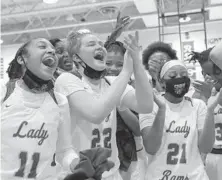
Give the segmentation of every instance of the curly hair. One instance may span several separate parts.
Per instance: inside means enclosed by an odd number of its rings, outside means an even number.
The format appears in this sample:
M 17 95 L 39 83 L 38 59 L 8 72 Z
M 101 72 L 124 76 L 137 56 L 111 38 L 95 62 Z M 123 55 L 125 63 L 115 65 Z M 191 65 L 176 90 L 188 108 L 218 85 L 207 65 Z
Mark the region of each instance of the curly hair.
M 116 41 L 112 43 L 105 47 L 108 53 L 109 52 L 116 52 L 114 53 L 120 52 L 123 56 L 125 54 L 126 50 L 126 49 L 123 44 L 123 43 L 119 41 Z
M 177 54 L 176 56 L 176 51 L 173 49 L 172 48 L 169 44 L 163 42 L 157 41 L 159 42 L 155 42 L 149 45 L 143 52 L 142 58 L 143 64 L 146 68 L 147 70 L 148 66 L 148 63 L 150 56 L 156 52 L 158 52 L 158 51 L 166 53 L 170 58 L 171 59 L 178 59 Z

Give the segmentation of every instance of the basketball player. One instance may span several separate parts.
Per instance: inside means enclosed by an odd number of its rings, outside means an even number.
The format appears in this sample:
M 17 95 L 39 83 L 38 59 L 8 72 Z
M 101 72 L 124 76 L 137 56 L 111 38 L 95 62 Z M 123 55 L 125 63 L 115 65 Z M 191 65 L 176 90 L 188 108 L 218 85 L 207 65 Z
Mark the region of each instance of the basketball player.
M 152 78 L 152 82 L 154 89 L 155 87 L 158 91 L 162 91 L 162 89 L 159 83 L 158 84 L 159 74 L 161 69 L 164 64 L 170 60 L 174 59 L 178 59 L 176 55 L 176 52 L 169 44 L 162 42 L 157 41 L 150 44 L 143 52 L 143 64 L 144 66 L 148 71 Z
M 206 155 L 205 160 L 206 170 L 210 180 L 220 180 L 222 176 L 222 170 L 221 172 L 222 166 L 222 119 L 221 110 L 222 110 L 221 106 L 222 102 L 220 100 L 219 103 L 214 112 L 215 128 L 215 143 L 212 151 Z M 205 82 L 198 81 L 198 82 L 193 85 L 198 93 L 203 96 L 199 96 L 196 98 L 199 98 L 203 100 L 207 103 L 208 100 L 211 95 L 214 96 L 217 94 L 221 86 L 219 83 L 214 83 L 215 88 L 213 89 L 206 86 L 208 84 L 205 84 L 213 79 L 203 71 L 203 75 L 205 79 Z M 205 67 L 208 61 L 209 55 L 211 51 L 214 48 L 211 48 L 207 50 L 200 53 L 196 52 L 194 52 L 194 57 L 193 55 L 192 60 L 198 60 L 203 67 Z M 216 93 L 213 92 L 213 90 L 216 90 Z
M 214 121 L 213 114 L 221 95 L 222 91 L 217 96 L 210 98 L 207 107 L 201 100 L 184 97 L 189 89 L 190 84 L 190 80 L 188 76 L 188 72 L 185 66 L 181 61 L 176 60 L 172 60 L 164 64 L 160 74 L 160 80 L 166 90 L 164 96 L 158 95 L 154 98 L 157 105 L 152 114 L 144 115 L 140 115 L 140 123 L 144 145 L 149 156 L 149 164 L 146 179 L 159 180 L 173 179 L 194 180 L 207 180 L 209 179 L 205 171 L 200 152 L 205 153 L 209 153 L 213 146 L 215 137 L 214 126 Z
M 147 163 L 145 155 L 145 152 L 143 148 L 142 139 L 140 131 L 138 116 L 128 109 L 122 111 L 118 111 L 117 120 L 117 145 L 119 150 L 120 166 L 120 171 L 121 175 L 124 180 L 144 180 L 145 170 Z M 126 50 L 121 42 L 117 41 L 110 44 L 107 48 L 107 76 L 118 76 L 121 71 L 123 67 L 124 59 L 124 55 Z M 130 130 L 130 135 L 126 133 Z M 136 143 L 136 148 L 132 145 Z M 129 153 L 133 156 L 128 157 Z M 131 83 L 134 81 L 131 77 Z
M 220 98 L 219 103 L 214 112 L 215 126 L 215 143 L 212 151 L 210 152 L 212 153 L 207 154 L 206 163 L 206 170 L 210 180 L 220 180 L 222 177 L 222 170 L 221 172 L 222 166 L 222 98 Z
M 14 90 L 6 99 L 2 100 L 5 96 L 7 91 L 5 90 L 1 100 L 2 104 L 1 125 L 1 178 L 5 180 L 12 180 L 32 179 L 49 180 L 57 178 L 57 172 L 51 170 L 51 163 L 53 158 L 53 154 L 56 152 L 57 161 L 70 173 L 75 167 L 79 160 L 78 156 L 73 149 L 71 143 L 69 106 L 66 97 L 58 93 L 54 93 L 52 79 L 58 63 L 54 48 L 48 40 L 40 38 L 31 40 L 22 46 L 18 51 L 13 61 L 16 65 L 17 69 L 14 71 L 22 72 L 21 68 L 25 68 L 25 72 L 21 79 L 16 82 Z
M 81 76 L 77 71 L 73 61 L 68 55 L 68 53 L 66 49 L 64 41 L 61 40 L 57 38 L 53 39 L 51 39 L 50 42 L 55 48 L 55 52 L 57 57 L 58 57 L 58 65 L 57 69 L 54 74 L 55 80 L 61 73 L 65 72 L 69 72 L 75 75 L 80 78 L 81 78 Z
M 153 98 L 152 89 L 149 83 L 141 61 L 139 57 L 138 32 L 135 36 L 129 35 L 125 41 L 128 50 L 125 56 L 125 59 L 122 70 L 118 77 L 109 79 L 111 86 L 103 78 L 106 72 L 106 51 L 103 44 L 100 39 L 88 30 L 80 30 L 78 31 L 71 31 L 67 38 L 67 47 L 69 56 L 73 58 L 78 64 L 79 71 L 82 76 L 81 80 L 68 73 L 64 73 L 59 76 L 55 82 L 56 90 L 66 95 L 68 99 L 70 107 L 72 122 L 72 128 L 76 126 L 76 129 L 72 129 L 73 135 L 73 142 L 75 145 L 77 152 L 85 149 L 102 146 L 103 147 L 111 148 L 112 150 L 111 160 L 116 164 L 110 171 L 103 174 L 103 180 L 119 180 L 121 177 L 118 170 L 119 166 L 118 152 L 116 142 L 116 108 L 118 105 L 120 109 L 128 108 L 138 112 L 151 112 L 153 107 Z M 136 82 L 136 91 L 128 85 L 129 79 L 134 71 Z

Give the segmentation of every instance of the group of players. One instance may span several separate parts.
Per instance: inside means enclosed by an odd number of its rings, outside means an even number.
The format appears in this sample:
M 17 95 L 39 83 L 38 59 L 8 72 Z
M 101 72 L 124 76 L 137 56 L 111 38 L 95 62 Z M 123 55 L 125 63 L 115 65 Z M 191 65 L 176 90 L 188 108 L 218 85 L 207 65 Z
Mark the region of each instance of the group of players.
M 222 107 L 222 44 L 201 53 L 193 52 L 193 59 L 199 62 L 203 70 L 205 81 L 191 81 L 185 64 L 177 58 L 176 53 L 169 45 L 161 42 L 153 43 L 144 50 L 142 59 L 140 55 L 139 36 L 138 32 L 125 38 L 124 43 L 110 40 L 113 36 L 104 44 L 95 34 L 88 30 L 70 31 L 65 41 L 54 39 L 49 41 L 42 38 L 33 39 L 21 46 L 10 64 L 8 71 L 10 80 L 6 85 L 2 83 L 1 102 L 2 106 L 1 127 L 1 178 L 5 180 L 33 179 L 46 180 L 62 179 L 69 180 L 135 180 L 219 180 L 222 176 Z M 195 89 L 194 95 L 187 96 L 191 86 Z M 128 23 L 128 19 L 124 19 L 123 26 Z M 207 158 L 202 158 L 204 154 Z

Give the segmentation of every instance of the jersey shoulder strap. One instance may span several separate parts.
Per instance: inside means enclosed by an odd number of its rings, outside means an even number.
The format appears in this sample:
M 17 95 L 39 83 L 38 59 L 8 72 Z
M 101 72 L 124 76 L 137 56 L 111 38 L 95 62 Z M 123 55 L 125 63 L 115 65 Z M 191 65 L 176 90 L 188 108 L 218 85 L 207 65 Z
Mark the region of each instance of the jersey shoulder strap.
M 108 85 L 112 85 L 111 84 L 108 79 L 104 77 L 105 80 Z
M 12 80 L 14 81 L 9 81 L 6 85 L 6 93 L 4 98 L 3 101 L 4 102 L 8 99 L 13 92 L 15 88 L 15 86 L 16 80 Z

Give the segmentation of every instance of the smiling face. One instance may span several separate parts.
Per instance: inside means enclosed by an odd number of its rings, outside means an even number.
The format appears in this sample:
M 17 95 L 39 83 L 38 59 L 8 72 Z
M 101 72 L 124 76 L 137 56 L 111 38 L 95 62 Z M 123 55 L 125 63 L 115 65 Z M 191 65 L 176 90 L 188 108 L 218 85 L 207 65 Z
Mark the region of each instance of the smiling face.
M 107 69 L 107 74 L 110 76 L 118 76 L 121 71 L 123 67 L 124 59 L 124 55 L 120 52 L 108 52 L 107 55 L 107 63 L 106 61 Z
M 31 72 L 41 79 L 45 80 L 49 80 L 53 78 L 53 75 L 57 67 L 58 63 L 58 59 L 55 54 L 55 50 L 51 43 L 47 40 L 42 38 L 38 38 L 31 41 L 27 47 L 26 46 L 27 54 L 25 55 L 23 55 L 24 60 L 27 67 Z
M 74 63 L 73 62 L 71 58 L 69 58 L 68 53 L 65 47 L 65 43 L 62 41 L 60 41 L 56 43 L 55 46 L 55 51 L 56 55 L 58 58 L 59 62 L 58 67 L 66 71 L 71 71 L 73 68 Z
M 98 37 L 92 34 L 85 34 L 81 39 L 81 44 L 79 49 L 78 54 L 83 61 L 89 66 L 95 70 L 100 71 L 104 70 L 106 67 L 106 59 L 107 53 L 103 43 Z

